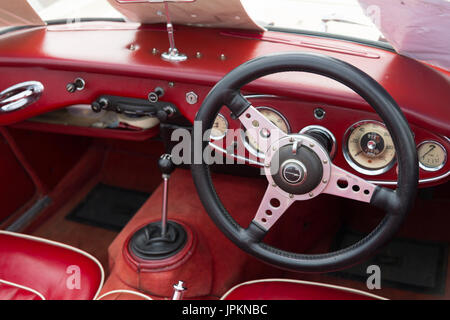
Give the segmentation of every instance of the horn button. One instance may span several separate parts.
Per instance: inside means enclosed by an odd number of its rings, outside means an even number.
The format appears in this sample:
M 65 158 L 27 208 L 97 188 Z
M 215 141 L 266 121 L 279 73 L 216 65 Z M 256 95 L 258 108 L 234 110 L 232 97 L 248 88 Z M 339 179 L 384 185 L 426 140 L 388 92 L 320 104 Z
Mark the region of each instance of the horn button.
M 303 145 L 297 148 L 295 155 L 293 152 L 293 144 L 289 144 L 282 147 L 273 154 L 273 159 L 279 159 L 279 161 L 271 161 L 271 167 L 272 177 L 274 181 L 280 188 L 286 192 L 299 195 L 307 193 L 315 189 L 321 182 L 323 174 L 323 167 L 320 158 L 309 148 Z

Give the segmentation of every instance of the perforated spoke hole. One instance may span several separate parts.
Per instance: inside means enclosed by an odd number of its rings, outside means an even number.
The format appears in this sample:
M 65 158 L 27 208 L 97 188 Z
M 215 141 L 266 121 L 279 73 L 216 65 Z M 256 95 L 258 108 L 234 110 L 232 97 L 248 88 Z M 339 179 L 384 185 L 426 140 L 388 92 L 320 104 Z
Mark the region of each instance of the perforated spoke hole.
M 348 186 L 348 181 L 344 179 L 339 179 L 337 182 L 338 187 L 342 189 L 346 189 Z
M 273 208 L 277 208 L 280 207 L 280 203 L 281 204 L 279 200 L 275 198 L 273 198 L 270 200 L 270 204 Z

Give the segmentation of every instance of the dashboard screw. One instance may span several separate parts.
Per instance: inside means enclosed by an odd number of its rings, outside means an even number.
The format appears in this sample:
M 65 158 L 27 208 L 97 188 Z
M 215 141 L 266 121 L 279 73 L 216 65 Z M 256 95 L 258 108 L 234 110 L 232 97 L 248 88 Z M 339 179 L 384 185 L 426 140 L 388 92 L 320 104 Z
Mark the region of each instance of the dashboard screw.
M 309 194 L 310 197 L 313 197 L 314 195 L 311 191 Z
M 328 181 L 325 179 L 323 179 L 324 180 L 322 181 L 325 185 Z
M 263 128 L 262 130 L 261 128 L 260 135 L 264 138 L 269 138 L 270 136 L 271 135 L 269 130 L 265 128 Z
M 293 194 L 289 194 L 289 197 L 292 198 L 295 196 Z
M 328 162 L 325 158 L 323 161 L 324 164 L 327 164 Z

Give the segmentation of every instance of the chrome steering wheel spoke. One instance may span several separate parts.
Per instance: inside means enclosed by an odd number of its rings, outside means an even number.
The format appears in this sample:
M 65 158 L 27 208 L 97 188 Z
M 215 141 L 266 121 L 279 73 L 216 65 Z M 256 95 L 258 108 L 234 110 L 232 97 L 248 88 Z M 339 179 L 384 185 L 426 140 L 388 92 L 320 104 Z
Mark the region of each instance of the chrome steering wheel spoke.
M 375 190 L 377 186 L 355 175 L 348 172 L 333 164 L 332 163 L 330 177 L 327 185 L 322 193 L 330 194 L 345 198 L 356 200 L 358 201 L 370 203 Z
M 256 215 L 252 222 L 256 224 L 261 228 L 267 232 L 279 219 L 286 211 L 295 200 L 291 198 L 287 197 L 279 192 L 276 187 L 269 184 L 267 188 L 264 196 L 257 211 Z
M 251 105 L 240 115 L 239 119 L 242 124 L 245 128 L 248 135 L 251 136 L 258 145 L 260 150 L 267 151 L 270 145 L 288 135 L 280 129 L 263 115 L 254 107 Z

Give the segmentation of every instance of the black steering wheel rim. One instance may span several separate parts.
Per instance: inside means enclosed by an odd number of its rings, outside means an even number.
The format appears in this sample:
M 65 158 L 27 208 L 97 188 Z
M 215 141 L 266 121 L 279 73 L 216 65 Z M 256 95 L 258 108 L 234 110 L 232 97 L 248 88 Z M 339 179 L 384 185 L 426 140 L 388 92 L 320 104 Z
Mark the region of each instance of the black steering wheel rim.
M 418 160 L 413 136 L 406 119 L 395 101 L 382 86 L 364 72 L 345 62 L 328 56 L 306 53 L 285 53 L 265 56 L 253 59 L 235 68 L 216 84 L 205 99 L 197 115 L 195 120 L 202 122 L 201 133 L 194 133 L 193 137 L 202 137 L 206 130 L 210 129 L 221 107 L 225 104 L 237 118 L 250 106 L 240 93 L 240 89 L 247 84 L 261 77 L 275 73 L 291 71 L 307 72 L 324 76 L 335 80 L 349 87 L 369 103 L 384 122 L 392 137 L 396 151 L 399 172 L 396 191 L 379 187 L 375 189 L 370 203 L 383 210 L 388 209 L 385 217 L 369 235 L 354 245 L 338 251 L 322 254 L 310 255 L 287 252 L 261 242 L 265 234 L 254 222 L 245 230 L 234 220 L 224 207 L 215 191 L 208 166 L 202 158 L 201 163 L 192 163 L 191 169 L 194 182 L 200 198 L 208 214 L 221 231 L 241 249 L 270 264 L 290 270 L 305 272 L 329 272 L 348 267 L 365 259 L 394 236 L 406 217 L 415 197 L 418 181 Z M 202 150 L 208 147 L 208 142 L 204 140 Z

